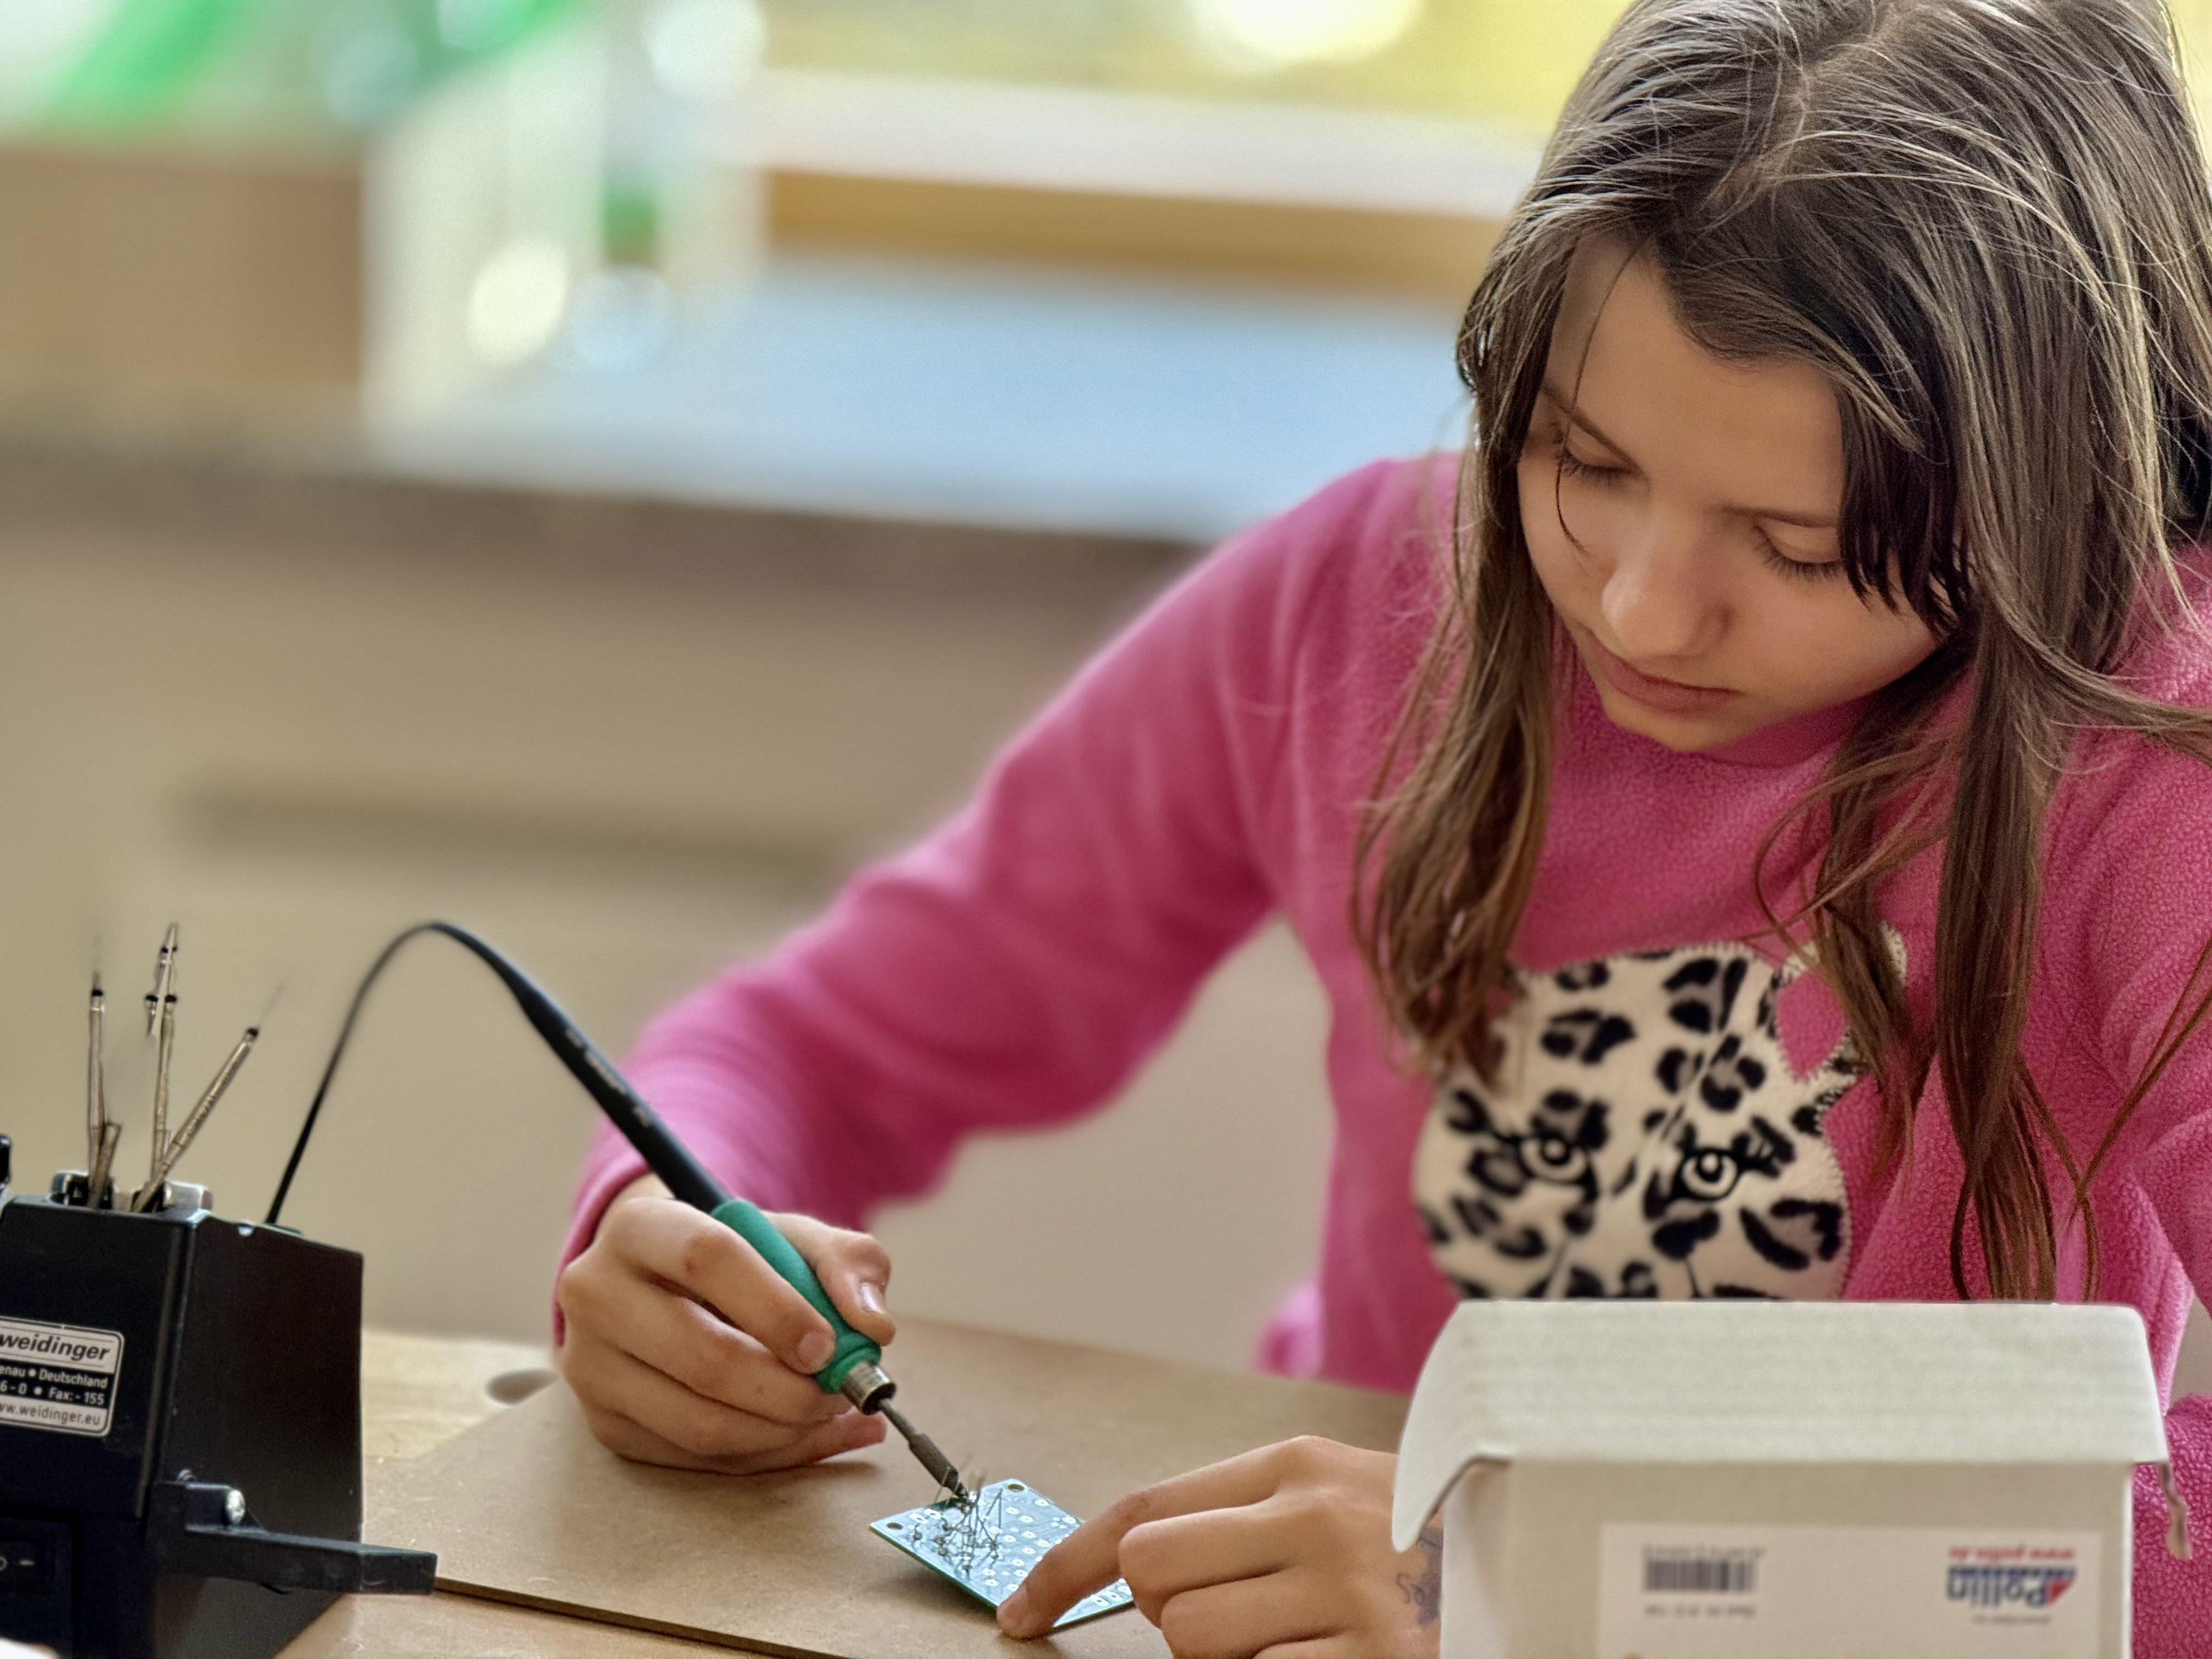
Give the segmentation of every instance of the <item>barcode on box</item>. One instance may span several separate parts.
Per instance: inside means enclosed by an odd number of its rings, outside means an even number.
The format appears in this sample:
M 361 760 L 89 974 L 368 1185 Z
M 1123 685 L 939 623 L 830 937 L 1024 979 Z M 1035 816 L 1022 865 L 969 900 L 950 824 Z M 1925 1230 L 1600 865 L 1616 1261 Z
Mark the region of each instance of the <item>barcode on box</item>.
M 1648 1594 L 1690 1594 L 1709 1595 L 1748 1595 L 1757 1593 L 1759 1551 L 1750 1549 L 1647 1548 L 1644 1552 L 1644 1590 Z

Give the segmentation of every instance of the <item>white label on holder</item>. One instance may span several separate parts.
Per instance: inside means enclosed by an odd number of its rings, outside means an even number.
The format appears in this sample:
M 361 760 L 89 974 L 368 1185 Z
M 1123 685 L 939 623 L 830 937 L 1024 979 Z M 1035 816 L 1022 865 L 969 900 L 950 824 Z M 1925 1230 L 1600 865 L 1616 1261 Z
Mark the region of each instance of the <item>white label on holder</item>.
M 118 1333 L 0 1317 L 0 1424 L 104 1437 L 110 1427 L 125 1340 Z
M 1924 1528 L 1610 1524 L 1601 1529 L 1598 1659 L 2095 1659 L 2100 1650 L 2100 1535 L 2093 1532 L 2002 1532 Z

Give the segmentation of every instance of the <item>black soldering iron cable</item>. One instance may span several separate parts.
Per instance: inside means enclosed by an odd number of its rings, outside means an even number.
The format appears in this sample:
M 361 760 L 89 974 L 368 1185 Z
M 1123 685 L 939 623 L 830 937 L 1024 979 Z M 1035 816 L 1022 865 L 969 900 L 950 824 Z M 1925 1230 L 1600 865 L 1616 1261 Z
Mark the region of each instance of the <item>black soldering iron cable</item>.
M 388 943 L 357 987 L 270 1205 L 264 1224 L 277 1225 L 287 1198 L 366 998 L 385 969 L 404 945 L 425 933 L 441 933 L 468 949 L 491 968 L 510 990 L 526 1018 L 675 1198 L 709 1213 L 730 1200 L 726 1192 L 551 998 L 501 952 L 471 931 L 446 921 L 428 921 L 410 927 Z
M 405 944 L 424 933 L 441 933 L 463 945 L 489 966 L 507 986 L 532 1025 L 674 1197 L 706 1213 L 720 1215 L 743 1235 L 752 1222 L 773 1232 L 775 1225 L 750 1205 L 738 1205 L 549 995 L 493 945 L 464 927 L 442 921 L 428 921 L 401 932 L 379 955 L 356 988 L 270 1205 L 265 1224 L 276 1226 L 366 998 L 386 968 Z M 892 1422 L 933 1479 L 958 1499 L 969 1496 L 957 1470 L 935 1443 L 888 1404 L 895 1385 L 875 1362 L 881 1350 L 842 1324 L 811 1273 L 779 1238 L 806 1285 L 781 1267 L 776 1268 L 859 1346 L 846 1364 L 845 1377 L 823 1385 L 835 1392 L 846 1380 L 866 1376 L 862 1393 L 847 1393 L 865 1411 L 880 1411 Z M 722 1212 L 732 1210 L 743 1212 L 735 1220 Z

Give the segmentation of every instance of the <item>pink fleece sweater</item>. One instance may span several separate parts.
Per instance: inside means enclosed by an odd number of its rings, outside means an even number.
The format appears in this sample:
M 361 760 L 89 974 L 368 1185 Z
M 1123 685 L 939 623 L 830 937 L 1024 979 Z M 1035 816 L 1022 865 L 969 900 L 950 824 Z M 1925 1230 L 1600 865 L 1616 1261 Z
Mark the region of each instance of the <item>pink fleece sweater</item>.
M 921 845 L 855 878 L 826 915 L 762 964 L 737 968 L 662 1015 L 638 1044 L 629 1074 L 732 1188 L 764 1204 L 861 1226 L 878 1201 L 928 1190 L 968 1134 L 1070 1121 L 1105 1102 L 1173 1027 L 1201 979 L 1267 915 L 1282 915 L 1308 951 L 1333 1008 L 1327 1061 L 1337 1121 L 1318 1277 L 1275 1318 L 1261 1357 L 1272 1370 L 1404 1391 L 1461 1295 L 1741 1295 L 1948 1299 L 1948 1240 L 1961 1163 L 1933 1080 L 1900 1174 L 1876 1167 L 1875 1098 L 1844 1040 L 1842 1012 L 1814 975 L 1743 943 L 1762 931 L 1747 873 L 1761 836 L 1819 776 L 1850 710 L 1774 728 L 1719 752 L 1681 756 L 1612 726 L 1584 679 L 1561 711 L 1551 824 L 1515 957 L 1520 970 L 1498 1087 L 1413 1074 L 1398 1059 L 1348 921 L 1355 829 L 1440 596 L 1433 512 L 1449 473 L 1431 463 L 1374 465 L 1221 548 L 1127 629 L 999 759 L 971 805 Z M 2087 740 L 2053 809 L 2027 1057 L 2074 1146 L 2093 1147 L 2156 1041 L 2212 925 L 2212 772 L 2130 738 Z M 2103 1295 L 2141 1310 L 2166 1387 L 2193 1292 L 2212 1292 L 2212 1031 L 2191 1042 L 2124 1133 L 2094 1200 L 2103 1237 Z M 2145 1659 L 2212 1656 L 2212 1548 L 2191 1565 L 2168 1558 L 2163 1496 L 2148 1478 L 2138 1486 L 2138 1653 Z M 1884 905 L 1917 1008 L 1929 1007 L 1936 867 L 1931 856 L 1900 878 Z M 2167 1423 L 2181 1487 L 2199 1516 L 2212 1516 L 2212 1396 L 2175 1402 Z M 603 1135 L 582 1182 L 570 1253 L 588 1239 L 608 1199 L 641 1170 L 625 1146 Z M 2162 646 L 2143 684 L 2167 701 L 2212 705 L 2212 649 Z M 1818 852 L 1809 833 L 1779 846 L 1769 877 L 1786 894 Z

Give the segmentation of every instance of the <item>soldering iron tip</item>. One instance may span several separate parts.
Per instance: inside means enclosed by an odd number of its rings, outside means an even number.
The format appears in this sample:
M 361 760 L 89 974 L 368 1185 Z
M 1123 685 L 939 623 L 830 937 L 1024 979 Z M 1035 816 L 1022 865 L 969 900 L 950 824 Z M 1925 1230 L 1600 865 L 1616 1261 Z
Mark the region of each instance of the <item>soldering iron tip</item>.
M 969 1495 L 956 1468 L 930 1437 L 919 1431 L 895 1407 L 886 1402 L 877 1408 L 905 1437 L 913 1454 L 939 1486 L 956 1501 L 966 1502 Z

